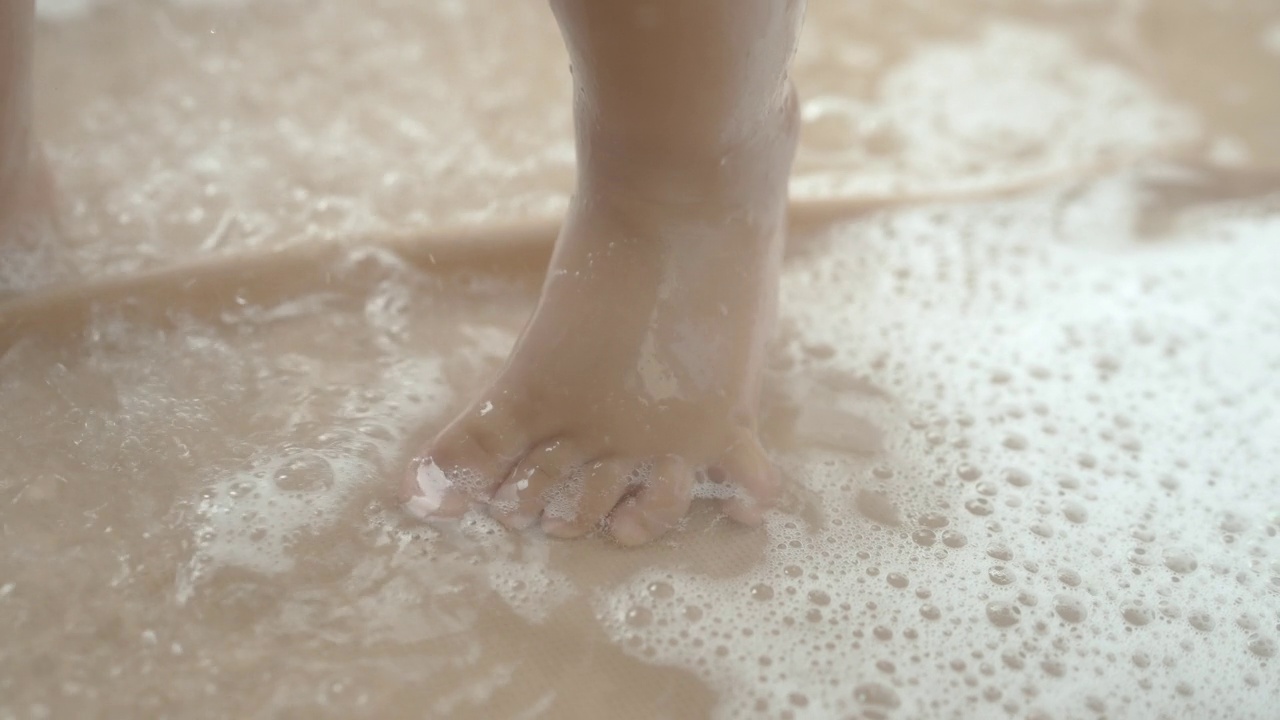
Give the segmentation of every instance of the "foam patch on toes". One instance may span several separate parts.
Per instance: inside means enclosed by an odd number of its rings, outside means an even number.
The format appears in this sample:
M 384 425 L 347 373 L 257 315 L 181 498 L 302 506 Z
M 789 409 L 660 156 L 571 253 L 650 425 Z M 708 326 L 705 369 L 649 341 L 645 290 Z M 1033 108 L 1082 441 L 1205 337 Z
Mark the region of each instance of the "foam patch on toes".
M 424 461 L 419 465 L 416 476 L 416 480 L 421 494 L 415 496 L 405 503 L 406 510 L 417 518 L 425 518 L 437 511 L 442 505 L 446 492 L 452 487 L 452 483 L 440 468 L 430 459 Z

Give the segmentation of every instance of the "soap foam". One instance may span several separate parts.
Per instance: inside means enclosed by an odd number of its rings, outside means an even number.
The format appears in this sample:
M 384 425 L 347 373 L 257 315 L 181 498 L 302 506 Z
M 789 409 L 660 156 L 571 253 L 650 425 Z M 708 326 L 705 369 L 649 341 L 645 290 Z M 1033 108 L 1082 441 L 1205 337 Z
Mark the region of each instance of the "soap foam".
M 813 89 L 805 94 L 802 113 L 811 141 L 801 145 L 791 195 L 817 198 L 910 195 L 1011 188 L 1121 158 L 1157 155 L 1200 138 L 1204 132 L 1194 115 L 1158 95 L 1141 78 L 1117 65 L 1091 56 L 1066 36 L 1021 21 L 995 20 L 985 23 L 974 39 L 926 43 L 879 77 L 874 98 L 861 99 L 839 85 L 829 94 Z M 827 39 L 817 26 L 808 31 L 798 59 L 801 75 L 808 53 L 824 65 L 851 52 L 847 36 Z M 849 68 L 852 77 L 868 74 L 864 67 Z M 824 40 L 840 48 L 823 47 Z
M 1277 685 L 1271 667 L 1280 616 L 1279 512 L 1271 469 L 1280 463 L 1272 438 L 1280 435 L 1275 371 L 1280 361 L 1280 294 L 1267 279 L 1280 264 L 1280 220 L 1238 207 L 1199 210 L 1174 223 L 1156 247 L 1129 243 L 1140 178 L 1110 178 L 1084 193 L 1063 190 L 985 206 L 921 208 L 832 229 L 822 251 L 787 268 L 783 286 L 793 372 L 777 377 L 800 400 L 858 412 L 883 431 L 883 450 L 860 456 L 830 449 L 829 431 L 799 432 L 800 448 L 775 458 L 815 498 L 813 513 L 767 515 L 765 561 L 727 580 L 684 570 L 644 572 L 595 594 L 596 615 L 614 641 L 638 658 L 695 672 L 717 691 L 719 717 L 966 716 L 1268 717 Z M 1097 222 L 1053 240 L 1045 235 L 1074 203 Z M 825 400 L 811 385 L 840 376 L 874 382 L 829 382 Z M 657 598 L 649 590 L 659 581 L 672 590 Z

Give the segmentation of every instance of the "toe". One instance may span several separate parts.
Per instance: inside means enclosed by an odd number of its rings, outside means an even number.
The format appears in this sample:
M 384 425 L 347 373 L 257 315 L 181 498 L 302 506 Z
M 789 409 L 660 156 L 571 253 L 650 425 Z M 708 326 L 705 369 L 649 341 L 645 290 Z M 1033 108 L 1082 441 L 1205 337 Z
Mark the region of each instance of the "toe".
M 402 485 L 401 496 L 407 510 L 416 517 L 456 517 L 464 512 L 471 501 L 487 501 L 493 491 L 506 476 L 527 446 L 527 436 L 509 414 L 482 410 L 490 403 L 483 403 L 456 420 L 437 437 L 426 454 L 413 461 Z
M 566 495 L 559 504 L 548 506 L 542 521 L 542 529 L 550 536 L 567 539 L 581 537 L 597 527 L 627 492 L 629 487 L 633 465 L 619 460 L 608 459 L 594 461 L 583 468 L 580 487 L 575 488 L 568 484 L 559 486 L 566 490 Z
M 610 534 L 618 543 L 628 546 L 640 545 L 656 539 L 676 525 L 687 513 L 690 506 L 693 477 L 683 460 L 675 457 L 665 458 L 654 464 L 648 478 L 634 497 L 626 499 L 616 507 L 609 521 Z
M 569 480 L 576 470 L 585 464 L 586 457 L 569 442 L 558 440 L 537 446 L 520 460 L 490 501 L 490 515 L 510 529 L 525 529 L 537 521 L 556 487 Z
M 721 501 L 723 511 L 736 521 L 749 525 L 756 525 L 761 522 L 764 512 L 776 503 L 781 489 L 777 473 L 754 435 L 744 434 L 737 443 L 723 456 L 718 466 L 734 489 L 733 495 Z

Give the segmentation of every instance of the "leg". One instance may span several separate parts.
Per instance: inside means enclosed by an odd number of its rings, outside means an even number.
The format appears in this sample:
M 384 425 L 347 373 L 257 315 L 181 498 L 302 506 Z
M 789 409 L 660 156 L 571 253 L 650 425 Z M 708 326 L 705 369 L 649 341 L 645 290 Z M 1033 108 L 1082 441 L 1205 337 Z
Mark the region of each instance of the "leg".
M 34 14 L 34 0 L 5 0 L 0 6 L 0 199 L 13 193 L 19 178 L 26 174 L 31 144 L 31 62 Z
M 440 434 L 409 471 L 402 493 L 410 511 L 421 517 L 458 515 L 471 500 L 485 502 L 497 519 L 515 529 L 539 522 L 550 535 L 575 538 L 601 525 L 626 545 L 647 542 L 679 522 L 689 507 L 694 474 L 700 468 L 724 482 L 723 509 L 740 522 L 756 523 L 778 493 L 778 481 L 757 440 L 756 421 L 763 352 L 773 319 L 789 171 L 797 140 L 797 107 L 787 72 L 804 8 L 800 0 L 551 0 L 571 57 L 576 93 L 577 187 L 535 312 L 498 379 Z
M 32 125 L 32 53 L 35 0 L 0 0 L 0 294 L 38 284 L 68 272 L 64 261 L 48 241 L 52 233 L 52 181 L 33 136 Z

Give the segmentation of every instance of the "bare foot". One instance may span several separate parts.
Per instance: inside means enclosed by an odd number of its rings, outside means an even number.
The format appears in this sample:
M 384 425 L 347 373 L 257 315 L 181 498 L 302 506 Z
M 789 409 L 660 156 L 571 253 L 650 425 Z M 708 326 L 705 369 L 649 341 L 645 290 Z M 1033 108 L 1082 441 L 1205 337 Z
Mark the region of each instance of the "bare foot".
M 589 164 L 560 235 L 538 307 L 498 378 L 440 434 L 409 470 L 401 494 L 408 510 L 418 517 L 456 517 L 473 501 L 487 504 L 493 517 L 513 529 L 539 523 L 553 537 L 574 538 L 601 527 L 626 546 L 649 542 L 677 524 L 688 511 L 697 474 L 704 470 L 727 515 L 754 525 L 779 494 L 779 480 L 757 438 L 757 409 L 764 348 L 773 320 L 786 206 L 786 181 L 797 137 L 794 95 L 776 113 L 776 125 L 744 147 L 681 167 L 632 156 L 624 147 L 608 161 Z M 715 180 L 681 188 L 672 187 L 694 176 Z

